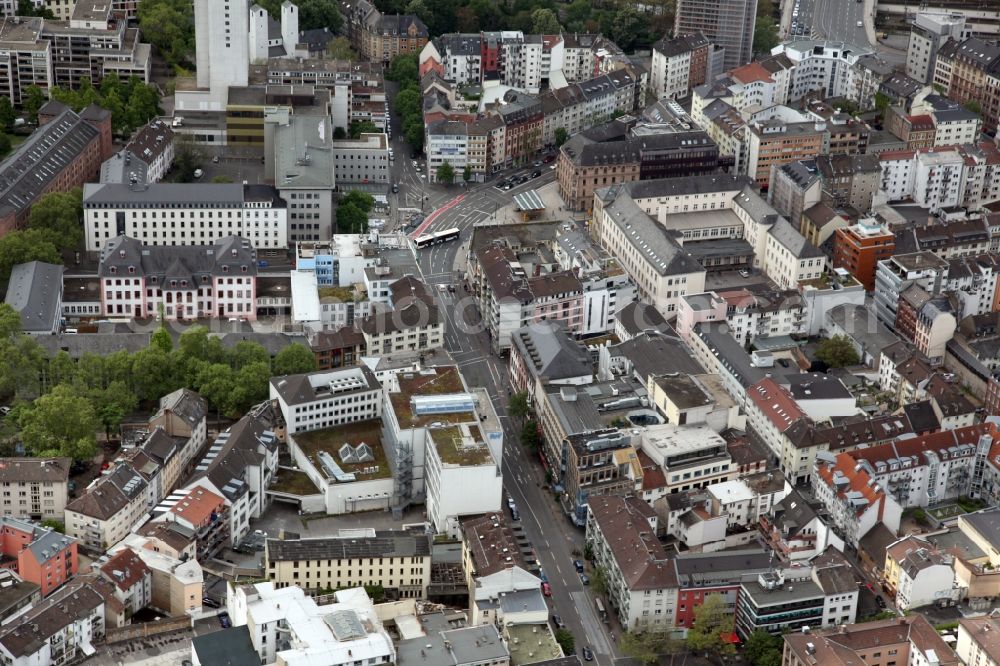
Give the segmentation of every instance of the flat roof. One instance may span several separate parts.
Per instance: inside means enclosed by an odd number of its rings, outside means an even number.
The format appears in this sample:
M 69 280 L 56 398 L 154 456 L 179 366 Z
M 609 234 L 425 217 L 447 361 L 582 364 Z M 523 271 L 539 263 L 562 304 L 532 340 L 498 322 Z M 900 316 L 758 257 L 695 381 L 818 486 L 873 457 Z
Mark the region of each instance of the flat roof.
M 473 421 L 475 417 L 468 412 L 416 414 L 411 399 L 420 396 L 457 394 L 467 392 L 457 367 L 453 366 L 441 366 L 418 372 L 401 373 L 396 376 L 400 391 L 390 392 L 390 398 L 398 421 L 402 429 L 424 426 L 437 422 L 454 424 Z
M 358 481 L 390 478 L 392 475 L 381 440 L 382 424 L 381 420 L 368 420 L 324 429 L 290 435 L 300 449 L 310 460 L 317 470 L 324 470 L 317 455 L 322 452 L 329 454 L 344 472 L 354 474 Z M 355 447 L 364 444 L 370 448 L 373 459 L 365 462 L 349 463 L 343 462 L 338 452 L 345 443 Z M 374 472 L 363 472 L 367 469 L 378 469 Z M 336 482 L 331 477 L 329 482 Z

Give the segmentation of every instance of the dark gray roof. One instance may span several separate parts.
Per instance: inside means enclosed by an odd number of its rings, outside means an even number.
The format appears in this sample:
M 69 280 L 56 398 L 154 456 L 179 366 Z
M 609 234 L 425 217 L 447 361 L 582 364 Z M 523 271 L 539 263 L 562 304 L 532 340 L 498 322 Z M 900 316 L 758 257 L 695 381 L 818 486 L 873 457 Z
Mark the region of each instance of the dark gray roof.
M 128 184 L 108 183 L 89 183 L 84 186 L 83 204 L 85 208 L 156 208 L 190 205 L 197 207 L 207 204 L 214 208 L 242 208 L 246 201 L 270 201 L 273 207 L 285 207 L 285 201 L 279 197 L 277 190 L 267 185 L 247 185 L 227 183 L 154 183 L 135 188 Z
M 37 653 L 55 635 L 75 622 L 89 617 L 106 602 L 100 593 L 80 580 L 71 582 L 48 597 L 38 605 L 0 629 L 0 643 L 16 659 Z M 259 665 L 259 658 L 255 663 Z
M 610 202 L 603 208 L 613 224 L 619 227 L 626 240 L 642 255 L 643 259 L 660 275 L 685 274 L 703 272 L 704 268 L 684 251 L 672 233 L 653 219 L 629 196 L 615 186 L 606 190 L 599 191 L 598 195 Z
M 429 557 L 431 553 L 431 538 L 427 535 L 398 530 L 376 532 L 375 537 L 322 537 L 291 540 L 266 539 L 266 560 L 271 561 L 288 561 L 393 557 Z
M 590 354 L 587 349 L 570 336 L 565 327 L 556 322 L 543 321 L 517 330 L 512 337 L 512 344 L 526 362 L 527 370 L 534 376 L 550 381 L 555 381 L 591 375 L 593 370 Z
M 782 216 L 775 223 L 769 230 L 770 235 L 791 253 L 797 259 L 815 258 L 824 256 L 821 250 L 811 243 Z
M 260 448 L 274 452 L 278 446 L 278 441 L 274 431 L 278 417 L 269 401 L 258 406 L 217 437 L 206 455 L 197 465 L 195 478 L 206 477 L 230 500 L 238 498 L 248 491 L 248 467 L 259 466 L 264 462 Z
M 190 426 L 195 427 L 207 414 L 207 401 L 194 391 L 186 388 L 180 388 L 160 398 L 158 415 L 168 410 L 188 422 Z
M 696 33 L 683 35 L 670 39 L 665 37 L 654 44 L 653 48 L 668 57 L 671 57 L 692 51 L 702 47 L 708 46 L 710 42 L 700 31 Z
M 995 508 L 977 512 L 972 514 L 966 514 L 960 517 L 960 521 L 964 521 L 970 525 L 986 539 L 995 549 L 1000 542 L 1000 509 Z
M 65 351 L 74 359 L 78 359 L 86 354 L 91 353 L 101 356 L 106 356 L 118 351 L 137 352 L 149 346 L 151 333 L 97 333 L 63 334 L 44 336 L 37 336 L 36 340 L 51 356 L 61 350 Z
M 751 181 L 745 176 L 716 173 L 715 174 L 635 181 L 597 190 L 603 198 L 613 193 L 617 196 L 616 188 L 635 199 L 713 193 L 729 191 L 740 191 Z
M 320 399 L 328 398 L 332 395 L 342 396 L 354 393 L 378 390 L 382 386 L 367 365 L 361 365 L 357 367 L 332 370 L 327 370 L 305 374 L 277 376 L 271 379 L 271 384 L 287 404 L 292 405 L 305 404 Z M 355 380 L 356 384 L 339 387 L 334 395 L 329 389 L 330 381 L 314 386 L 311 381 L 313 377 L 325 379 L 329 378 L 341 378 Z
M 56 329 L 58 321 L 61 316 L 62 266 L 36 261 L 15 265 L 11 272 L 5 302 L 20 313 L 23 330 L 27 332 L 50 332 Z
M 909 421 L 911 427 L 915 433 L 935 432 L 940 429 L 940 423 L 935 413 L 930 400 L 926 400 L 918 402 L 903 405 L 903 411 Z
M 63 107 L 59 115 L 40 127 L 10 155 L 0 163 L 0 215 L 12 210 L 21 211 L 30 206 L 49 186 L 52 181 L 58 177 L 85 151 L 98 149 L 94 144 L 99 138 L 99 130 L 68 108 Z M 51 107 L 55 112 L 59 107 Z
M 665 320 L 663 316 L 653 305 L 637 301 L 632 301 L 616 313 L 616 319 L 621 326 L 629 335 L 634 336 L 646 330 L 653 330 L 670 335 L 677 335 L 672 326 Z
M 199 246 L 144 246 L 138 240 L 123 236 L 117 236 L 107 242 L 101 252 L 98 276 L 104 278 L 130 276 L 154 278 L 157 284 L 164 285 L 168 279 L 178 281 L 170 288 L 185 288 L 195 290 L 204 282 L 213 277 L 229 276 L 233 277 L 256 276 L 257 270 L 256 251 L 248 240 L 235 236 L 223 237 L 211 245 Z
M 631 360 L 635 372 L 644 384 L 650 376 L 676 372 L 691 374 L 701 374 L 705 371 L 694 358 L 690 350 L 680 338 L 654 331 L 640 333 L 631 339 L 608 348 L 612 357 L 623 356 Z
M 249 631 L 248 625 L 242 625 L 193 637 L 191 641 L 192 652 L 197 655 L 198 662 L 202 664 L 211 664 L 221 666 L 259 666 L 261 660 L 252 643 Z
M 765 378 L 766 372 L 753 366 L 749 355 L 730 333 L 728 324 L 723 322 L 717 323 L 706 323 L 695 324 L 694 333 L 702 339 L 709 349 L 714 351 L 716 356 L 727 370 L 746 388 Z
M 451 55 L 474 56 L 481 55 L 482 49 L 481 35 L 478 33 L 467 34 L 463 33 L 451 33 L 440 36 L 438 39 L 440 46 L 439 50 L 445 55 L 445 51 Z
M 768 569 L 771 563 L 771 555 L 759 548 L 750 548 L 744 550 L 726 551 L 707 553 L 681 553 L 674 559 L 679 583 L 683 586 L 693 586 L 726 580 L 737 583 L 743 574 L 760 572 Z
M 789 537 L 794 537 L 799 530 L 808 526 L 816 518 L 818 514 L 800 494 L 797 490 L 792 490 L 789 494 L 773 507 L 771 513 L 773 517 L 772 524 L 779 529 Z
M 834 307 L 827 311 L 826 316 L 827 321 L 835 324 L 844 331 L 857 344 L 861 346 L 863 352 L 877 357 L 881 350 L 891 345 L 899 340 L 877 317 L 871 309 L 863 305 L 851 304 L 843 304 Z
M 839 379 L 823 373 L 803 373 L 785 375 L 780 381 L 789 391 L 796 400 L 818 400 L 852 398 L 853 396 L 847 388 Z

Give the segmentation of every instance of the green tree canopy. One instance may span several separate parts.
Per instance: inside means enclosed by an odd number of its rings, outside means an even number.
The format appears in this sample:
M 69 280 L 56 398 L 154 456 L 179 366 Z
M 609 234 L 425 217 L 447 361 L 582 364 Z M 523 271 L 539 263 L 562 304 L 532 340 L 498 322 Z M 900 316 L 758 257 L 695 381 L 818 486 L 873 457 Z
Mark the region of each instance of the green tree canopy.
M 436 174 L 437 182 L 451 185 L 454 181 L 455 175 L 454 169 L 449 162 L 445 161 L 437 169 Z
M 327 48 L 327 54 L 329 58 L 334 59 L 354 61 L 358 59 L 358 55 L 353 49 L 349 40 L 345 37 L 339 36 L 329 42 Z
M 568 140 L 569 136 L 568 132 L 564 127 L 559 127 L 555 129 L 554 135 L 555 143 L 557 147 L 561 146 Z
M 58 385 L 49 393 L 38 398 L 29 410 L 23 413 L 20 420 L 21 436 L 27 448 L 36 456 L 61 455 L 80 460 L 91 458 L 96 451 L 96 434 L 99 424 L 89 401 L 67 385 Z
M 5 96 L 0 97 L 0 125 L 6 132 L 13 128 L 17 116 L 12 103 L 9 97 Z
M 769 16 L 758 16 L 755 21 L 755 28 L 753 40 L 753 52 L 759 54 L 769 54 L 772 48 L 781 43 L 777 27 L 773 18 Z
M 24 91 L 22 98 L 22 107 L 29 119 L 33 123 L 37 123 L 37 115 L 40 108 L 46 103 L 47 99 L 43 90 L 38 85 L 29 85 Z
M 58 247 L 66 249 L 75 249 L 82 243 L 82 217 L 83 213 L 82 198 L 82 191 L 79 187 L 67 192 L 52 192 L 42 195 L 31 208 L 27 224 L 27 228 L 49 232 L 53 241 Z
M 745 658 L 754 666 L 760 666 L 759 661 L 771 652 L 778 651 L 780 661 L 780 653 L 782 646 L 781 640 L 772 635 L 768 632 L 762 629 L 756 629 L 748 638 L 744 646 L 743 653 Z
M 567 628 L 561 628 L 556 630 L 554 635 L 557 642 L 567 656 L 575 653 L 575 637 Z
M 366 192 L 359 190 L 349 190 L 340 200 L 340 205 L 350 204 L 355 206 L 365 213 L 369 213 L 373 210 L 375 201 L 373 196 Z
M 667 637 L 663 634 L 650 631 L 641 633 L 627 632 L 622 635 L 619 642 L 619 646 L 623 654 L 644 664 L 657 664 L 661 654 L 669 652 Z
M 16 309 L 8 303 L 0 303 L 0 341 L 8 341 L 23 330 L 20 315 Z
M 470 166 L 466 165 L 463 170 L 462 177 L 464 182 L 467 183 L 472 179 L 472 171 Z
M 378 133 L 379 131 L 378 127 L 371 121 L 366 120 L 353 123 L 350 124 L 349 131 L 350 137 L 353 139 L 358 139 L 362 134 L 371 133 Z
M 417 55 L 403 54 L 403 55 L 394 56 L 384 77 L 401 84 L 411 81 L 415 83 L 420 79 L 418 75 L 419 69 Z
M 273 371 L 275 375 L 297 374 L 311 372 L 316 370 L 316 361 L 313 352 L 307 347 L 298 343 L 294 343 L 282 349 L 276 356 L 273 365 Z
M 193 3 L 189 0 L 144 0 L 138 4 L 137 15 L 140 31 L 144 39 L 150 42 L 171 67 L 192 65 L 195 49 L 194 20 Z M 299 29 L 306 29 L 301 24 Z
M 337 206 L 336 217 L 336 226 L 339 233 L 365 233 L 368 228 L 368 219 L 367 214 L 356 205 L 352 203 L 342 204 Z
M 547 35 L 557 35 L 562 33 L 562 27 L 555 12 L 550 9 L 544 8 L 538 8 L 531 12 L 532 29 L 532 33 Z
M 827 364 L 831 368 L 836 368 L 855 365 L 860 361 L 858 354 L 852 343 L 845 335 L 837 335 L 823 340 L 818 344 L 815 354 L 817 359 Z
M 49 232 L 36 229 L 28 229 L 21 231 L 12 231 L 0 237 L 0 283 L 7 284 L 13 266 L 22 263 L 33 261 L 41 261 L 50 263 L 61 264 L 62 260 L 59 249 L 55 244 Z
M 733 632 L 734 617 L 727 608 L 723 595 L 719 594 L 706 595 L 703 602 L 695 611 L 694 625 L 688 631 L 686 642 L 689 649 L 694 652 L 707 652 L 717 656 L 730 655 L 735 652 L 735 646 L 723 637 Z
M 611 36 L 614 42 L 624 51 L 629 52 L 633 51 L 640 38 L 644 33 L 645 20 L 634 5 L 626 4 L 622 5 L 614 16 L 611 31 Z
M 329 28 L 331 32 L 336 33 L 340 31 L 343 25 L 343 19 L 338 7 L 336 0 L 298 0 L 296 3 L 299 9 L 299 30 L 321 29 L 325 27 Z

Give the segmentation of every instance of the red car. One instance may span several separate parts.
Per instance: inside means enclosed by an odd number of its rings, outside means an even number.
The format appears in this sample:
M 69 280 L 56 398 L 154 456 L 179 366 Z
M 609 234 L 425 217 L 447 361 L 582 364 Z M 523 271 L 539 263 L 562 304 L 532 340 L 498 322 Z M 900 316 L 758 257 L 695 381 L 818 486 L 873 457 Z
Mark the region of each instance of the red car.
M 556 158 L 556 156 L 554 155 L 547 155 L 543 160 L 544 163 L 549 163 L 553 162 Z
M 541 585 L 541 589 L 545 597 L 551 597 L 552 591 L 551 585 L 547 582 L 543 582 Z

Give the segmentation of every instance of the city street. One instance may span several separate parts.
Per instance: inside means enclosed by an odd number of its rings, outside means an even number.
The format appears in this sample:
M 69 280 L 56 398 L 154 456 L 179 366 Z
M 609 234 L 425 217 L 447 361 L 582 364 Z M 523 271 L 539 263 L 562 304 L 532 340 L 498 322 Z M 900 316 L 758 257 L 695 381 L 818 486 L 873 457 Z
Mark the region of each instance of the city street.
M 421 233 L 457 227 L 461 230 L 460 240 L 418 251 L 418 264 L 426 282 L 432 285 L 456 284 L 456 292 L 434 288 L 446 318 L 446 347 L 459 366 L 469 386 L 484 387 L 489 394 L 504 427 L 505 445 L 502 466 L 506 489 L 520 510 L 522 525 L 552 586 L 552 612 L 559 614 L 575 637 L 578 654 L 588 644 L 595 653 L 597 662 L 605 666 L 612 664 L 617 657 L 606 627 L 597 615 L 594 601 L 582 584 L 571 562 L 583 551 L 583 533 L 570 524 L 548 490 L 544 490 L 544 473 L 540 465 L 520 445 L 520 424 L 506 415 L 510 387 L 505 361 L 491 354 L 489 335 L 478 326 L 479 314 L 471 298 L 461 285 L 468 245 L 475 223 L 488 223 L 509 203 L 515 193 L 540 187 L 554 180 L 554 172 L 545 168 L 542 176 L 509 191 L 500 191 L 489 184 L 443 187 L 433 185 L 425 187 L 429 198 L 427 211 L 439 211 Z M 446 205 L 458 197 L 464 197 L 452 206 Z
M 858 22 L 865 22 L 866 13 L 869 12 L 869 2 L 854 0 L 801 0 L 800 16 L 809 15 L 810 19 L 805 21 L 805 25 L 811 25 L 813 36 L 818 39 L 841 41 L 859 46 L 871 46 L 865 25 L 858 26 Z

